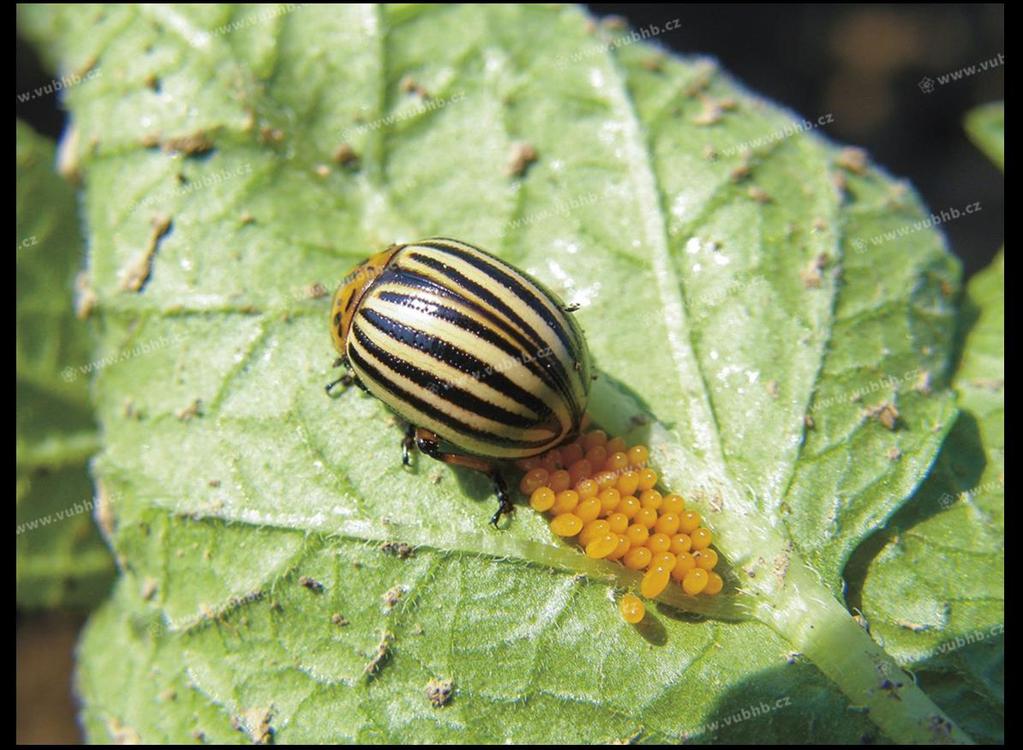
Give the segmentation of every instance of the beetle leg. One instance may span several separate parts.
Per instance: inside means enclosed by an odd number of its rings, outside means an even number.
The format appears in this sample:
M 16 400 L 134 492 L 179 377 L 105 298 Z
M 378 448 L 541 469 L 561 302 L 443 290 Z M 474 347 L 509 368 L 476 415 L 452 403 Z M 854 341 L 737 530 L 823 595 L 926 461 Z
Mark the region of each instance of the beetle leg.
M 502 515 L 511 515 L 514 510 L 514 506 L 508 492 L 506 484 L 502 476 L 496 469 L 492 468 L 490 477 L 500 504 L 498 509 L 491 518 L 491 524 L 497 528 Z
M 333 388 L 338 385 L 342 385 L 342 390 L 346 389 L 353 384 L 357 385 L 361 389 L 365 391 L 366 387 L 351 369 L 346 358 L 338 357 L 333 364 L 333 367 L 345 366 L 347 371 L 336 380 L 330 383 L 325 386 L 326 393 L 330 395 Z
M 502 515 L 509 515 L 515 510 L 505 482 L 498 469 L 492 464 L 484 459 L 477 457 L 440 451 L 438 437 L 429 430 L 418 428 L 415 432 L 415 442 L 420 451 L 430 457 L 451 465 L 462 466 L 476 470 L 488 476 L 491 481 L 500 504 L 498 509 L 491 518 L 491 523 L 496 527 Z
M 411 463 L 411 457 L 410 452 L 416 443 L 416 427 L 410 423 L 407 427 L 405 435 L 402 441 L 402 462 L 403 466 L 409 466 Z
M 332 390 L 335 386 L 342 385 L 342 390 L 346 389 L 351 385 L 356 382 L 355 376 L 350 371 L 345 373 L 336 380 L 329 383 L 325 386 L 325 390 L 328 395 L 330 395 Z

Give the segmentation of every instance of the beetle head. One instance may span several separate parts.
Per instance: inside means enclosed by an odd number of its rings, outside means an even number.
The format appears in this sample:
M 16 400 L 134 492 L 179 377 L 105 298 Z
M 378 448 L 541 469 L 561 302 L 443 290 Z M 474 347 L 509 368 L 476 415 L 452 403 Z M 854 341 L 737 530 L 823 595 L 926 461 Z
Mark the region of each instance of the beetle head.
M 402 245 L 395 244 L 383 251 L 375 254 L 356 266 L 341 282 L 334 295 L 331 310 L 331 332 L 333 344 L 340 355 L 344 356 L 348 335 L 354 315 L 365 292 L 382 273 Z

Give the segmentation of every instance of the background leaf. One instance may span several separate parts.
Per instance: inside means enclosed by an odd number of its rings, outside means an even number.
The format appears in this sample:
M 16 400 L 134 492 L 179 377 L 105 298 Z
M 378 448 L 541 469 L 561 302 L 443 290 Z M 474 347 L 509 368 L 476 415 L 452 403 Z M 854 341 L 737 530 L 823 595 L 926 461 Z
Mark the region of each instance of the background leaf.
M 86 462 L 99 445 L 88 393 L 91 342 L 85 323 L 76 318 L 71 295 L 83 255 L 73 190 L 54 172 L 54 146 L 20 121 L 17 125 L 17 177 L 16 214 L 17 236 L 16 365 L 17 378 L 16 577 L 18 606 L 34 608 L 60 606 L 87 607 L 98 603 L 107 592 L 113 577 L 113 562 L 91 520 L 93 493 Z
M 874 636 L 902 663 L 911 667 L 931 695 L 978 741 L 1004 742 L 1004 250 L 988 269 L 974 277 L 969 284 L 960 321 L 959 363 L 954 381 L 960 413 L 931 474 L 915 496 L 896 514 L 889 526 L 864 545 L 851 567 L 852 599 L 867 614 Z M 1002 167 L 1004 149 L 1003 110 L 1000 104 L 975 110 L 967 119 L 968 128 L 980 147 Z M 955 571 L 949 575 L 935 575 L 935 571 Z
M 975 143 L 1004 171 L 1004 103 L 995 103 L 976 108 L 968 114 L 966 122 L 967 131 Z
M 116 596 L 92 622 L 82 644 L 79 682 L 89 738 L 179 741 L 189 737 L 327 741 L 650 741 L 843 742 L 880 737 L 867 713 L 847 710 L 853 693 L 878 702 L 874 721 L 945 731 L 910 684 L 900 704 L 881 695 L 874 661 L 856 657 L 843 685 L 835 656 L 871 645 L 836 601 L 849 554 L 915 491 L 956 415 L 948 383 L 958 272 L 909 189 L 875 170 L 859 152 L 834 148 L 722 75 L 709 60 L 675 60 L 627 35 L 596 28 L 579 10 L 532 6 L 134 7 L 23 7 L 22 23 L 65 69 L 103 71 L 66 94 L 75 121 L 65 150 L 84 176 L 100 356 L 119 358 L 95 378 L 105 450 L 96 465 L 106 529 L 125 570 Z M 486 481 L 420 460 L 415 475 L 398 465 L 398 434 L 379 403 L 352 391 L 328 402 L 321 387 L 331 376 L 323 294 L 371 249 L 436 233 L 468 239 L 525 268 L 575 303 L 602 374 L 591 405 L 598 420 L 619 432 L 644 415 L 632 438 L 652 441 L 656 465 L 703 510 L 729 567 L 729 594 L 685 607 L 716 616 L 702 621 L 665 605 L 636 630 L 617 617 L 607 582 L 635 584 L 618 566 L 590 561 L 551 537 L 542 518 L 522 511 L 505 534 L 485 526 L 493 507 Z M 429 704 L 426 684 L 452 678 L 455 697 L 441 709 Z M 509 169 L 517 144 L 526 142 L 540 155 L 521 175 Z M 378 547 L 387 538 L 420 545 L 412 558 L 393 557 Z M 814 619 L 839 642 L 811 636 Z M 809 647 L 818 668 L 792 652 Z

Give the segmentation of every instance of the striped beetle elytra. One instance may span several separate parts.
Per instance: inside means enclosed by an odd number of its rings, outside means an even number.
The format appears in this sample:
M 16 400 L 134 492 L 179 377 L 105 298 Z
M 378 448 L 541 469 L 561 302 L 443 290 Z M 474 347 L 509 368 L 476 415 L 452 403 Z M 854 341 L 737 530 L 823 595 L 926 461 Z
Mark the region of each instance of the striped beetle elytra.
M 492 480 L 501 505 L 491 520 L 494 524 L 513 507 L 496 461 L 534 457 L 573 438 L 580 431 L 589 392 L 592 368 L 583 334 L 568 308 L 538 281 L 479 248 L 448 238 L 433 238 L 411 243 L 393 245 L 358 265 L 338 286 L 331 308 L 331 340 L 348 372 L 329 386 L 354 383 L 378 398 L 409 425 L 403 444 L 403 460 L 407 465 L 413 445 L 430 457 L 483 472 Z

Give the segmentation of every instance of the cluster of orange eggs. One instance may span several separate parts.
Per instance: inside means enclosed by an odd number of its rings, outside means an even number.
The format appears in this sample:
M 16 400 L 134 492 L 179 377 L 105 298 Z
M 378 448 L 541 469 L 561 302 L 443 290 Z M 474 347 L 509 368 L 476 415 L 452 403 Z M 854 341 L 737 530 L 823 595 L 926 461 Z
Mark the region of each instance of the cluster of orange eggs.
M 619 561 L 629 569 L 646 571 L 639 590 L 649 599 L 660 595 L 674 579 L 688 595 L 717 594 L 723 589 L 723 579 L 714 570 L 719 557 L 711 547 L 712 533 L 702 525 L 699 513 L 687 509 L 684 499 L 678 494 L 663 495 L 656 489 L 658 474 L 647 466 L 648 448 L 640 444 L 628 448 L 622 438 L 609 438 L 603 430 L 592 430 L 571 442 L 537 457 L 518 462 L 525 473 L 518 485 L 533 509 L 551 514 L 550 528 L 556 535 L 567 538 L 575 537 L 589 557 Z M 642 619 L 642 605 L 637 609 L 632 599 L 623 598 L 622 615 L 630 622 Z

